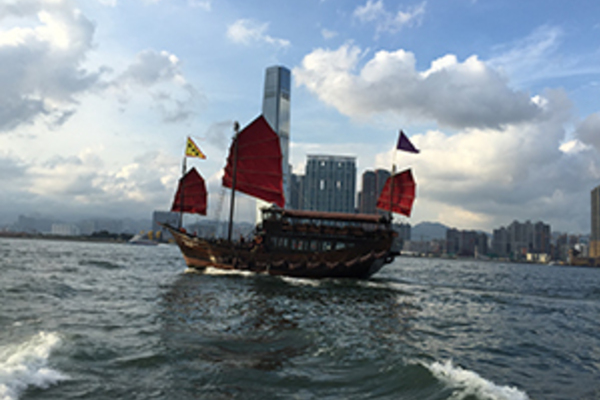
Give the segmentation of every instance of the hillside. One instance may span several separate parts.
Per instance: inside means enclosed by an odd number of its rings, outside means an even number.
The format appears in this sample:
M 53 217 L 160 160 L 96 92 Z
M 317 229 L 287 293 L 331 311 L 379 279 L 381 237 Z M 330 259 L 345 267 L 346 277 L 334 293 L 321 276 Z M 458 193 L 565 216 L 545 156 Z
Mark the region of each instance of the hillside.
M 411 241 L 429 241 L 435 239 L 445 239 L 448 227 L 440 223 L 434 222 L 422 222 L 412 227 L 411 232 Z

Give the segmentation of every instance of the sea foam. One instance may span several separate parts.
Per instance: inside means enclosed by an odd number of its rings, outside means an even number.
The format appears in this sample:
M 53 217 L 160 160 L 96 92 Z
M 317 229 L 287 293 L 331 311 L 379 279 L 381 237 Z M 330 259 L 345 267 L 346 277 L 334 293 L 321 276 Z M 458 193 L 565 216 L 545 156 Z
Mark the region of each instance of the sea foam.
M 443 382 L 455 390 L 451 398 L 453 400 L 459 400 L 473 397 L 480 400 L 529 400 L 528 395 L 516 388 L 508 386 L 500 386 L 483 378 L 476 373 L 454 365 L 450 360 L 443 363 L 435 362 L 430 365 L 425 365 L 437 379 Z
M 49 368 L 47 364 L 51 351 L 61 344 L 61 340 L 58 334 L 51 332 L 39 332 L 38 334 L 21 343 L 8 345 L 4 346 L 0 346 L 0 400 L 16 400 L 19 396 L 27 387 L 32 386 L 38 387 L 44 389 L 60 381 L 68 379 L 68 376 L 56 370 Z
M 199 273 L 209 275 L 235 275 L 247 277 L 256 275 L 256 273 L 250 271 L 246 271 L 231 269 L 223 269 L 212 267 L 207 267 Z M 197 273 L 199 271 L 189 267 L 186 271 L 187 272 Z

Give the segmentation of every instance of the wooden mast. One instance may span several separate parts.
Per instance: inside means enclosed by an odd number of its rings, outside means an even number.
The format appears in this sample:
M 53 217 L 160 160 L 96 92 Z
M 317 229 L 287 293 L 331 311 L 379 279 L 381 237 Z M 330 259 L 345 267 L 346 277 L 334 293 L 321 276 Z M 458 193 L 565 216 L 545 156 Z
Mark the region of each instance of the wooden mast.
M 185 176 L 187 168 L 186 162 L 187 156 L 184 151 L 184 154 L 182 164 L 182 174 L 180 180 L 180 188 L 181 186 L 180 194 L 180 205 L 178 229 L 183 227 L 183 221 L 184 199 L 184 182 L 183 180 Z
M 392 167 L 390 179 L 390 205 L 389 212 L 390 223 L 392 222 L 393 216 L 393 209 L 394 189 L 394 178 L 396 171 L 396 165 L 392 163 Z
M 235 131 L 233 146 L 234 153 L 233 158 L 232 186 L 231 187 L 230 211 L 228 231 L 228 241 L 231 242 L 232 234 L 235 197 L 236 180 L 237 166 L 238 144 L 239 124 L 236 120 L 234 123 L 234 133 Z

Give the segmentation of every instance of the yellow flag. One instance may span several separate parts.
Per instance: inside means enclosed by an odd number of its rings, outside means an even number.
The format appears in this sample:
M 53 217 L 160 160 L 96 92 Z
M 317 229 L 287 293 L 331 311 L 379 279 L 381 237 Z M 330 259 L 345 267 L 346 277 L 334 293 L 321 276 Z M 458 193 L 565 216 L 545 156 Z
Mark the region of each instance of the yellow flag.
M 206 157 L 199 148 L 193 141 L 189 136 L 187 140 L 186 150 L 185 155 L 191 157 L 197 157 L 202 159 L 206 159 Z

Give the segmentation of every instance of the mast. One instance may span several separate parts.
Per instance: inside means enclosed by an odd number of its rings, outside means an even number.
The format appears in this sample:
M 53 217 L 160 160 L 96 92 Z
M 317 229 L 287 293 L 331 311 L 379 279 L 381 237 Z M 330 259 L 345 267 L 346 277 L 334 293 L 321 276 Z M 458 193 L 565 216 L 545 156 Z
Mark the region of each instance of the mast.
M 396 172 L 396 166 L 393 162 L 392 167 L 390 181 L 390 198 L 389 215 L 390 223 L 392 222 L 393 218 L 393 211 L 392 213 L 393 208 L 393 204 L 394 184 L 394 176 Z
M 228 241 L 231 242 L 234 210 L 235 200 L 236 177 L 237 169 L 238 142 L 239 124 L 236 120 L 234 123 L 234 142 L 233 144 L 234 148 L 233 167 L 231 191 L 230 207 L 230 211 L 228 231 Z
M 184 154 L 182 164 L 182 175 L 180 179 L 181 188 L 180 197 L 180 208 L 179 217 L 178 228 L 182 228 L 183 224 L 183 220 L 184 200 L 184 184 L 183 179 L 185 176 L 187 168 L 186 163 L 186 154 Z

